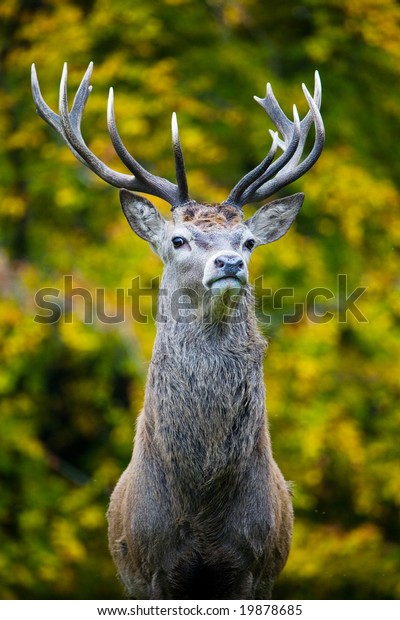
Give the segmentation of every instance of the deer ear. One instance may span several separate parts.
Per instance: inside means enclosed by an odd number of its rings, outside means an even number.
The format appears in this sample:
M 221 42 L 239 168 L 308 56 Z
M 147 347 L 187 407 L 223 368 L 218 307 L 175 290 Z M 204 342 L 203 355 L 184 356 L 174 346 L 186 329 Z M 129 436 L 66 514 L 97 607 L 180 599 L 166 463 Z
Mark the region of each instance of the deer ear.
M 127 219 L 129 224 L 135 233 L 142 238 L 147 241 L 156 249 L 162 239 L 166 224 L 166 220 L 160 215 L 156 208 L 148 199 L 130 192 L 124 189 L 120 189 L 120 199 L 123 211 Z
M 298 193 L 291 196 L 276 200 L 263 206 L 250 218 L 245 223 L 254 235 L 258 245 L 268 244 L 278 239 L 286 233 L 295 219 L 304 201 L 304 193 Z

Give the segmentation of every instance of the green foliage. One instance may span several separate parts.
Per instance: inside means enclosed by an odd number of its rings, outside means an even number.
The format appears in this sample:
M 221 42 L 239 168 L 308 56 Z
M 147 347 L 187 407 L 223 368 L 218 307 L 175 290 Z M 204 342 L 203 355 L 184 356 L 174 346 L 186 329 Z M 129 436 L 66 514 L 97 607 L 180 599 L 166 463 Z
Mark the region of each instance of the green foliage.
M 93 87 L 82 130 L 91 148 L 109 165 L 122 171 L 107 136 L 105 114 L 108 85 L 115 86 L 117 120 L 125 143 L 144 166 L 162 176 L 173 176 L 169 128 L 171 111 L 178 111 L 191 195 L 199 200 L 219 202 L 244 173 L 259 163 L 269 145 L 265 113 L 250 99 L 254 93 L 262 97 L 268 79 L 286 111 L 294 101 L 304 112 L 300 82 L 311 86 L 314 68 L 320 69 L 324 91 L 323 111 L 328 141 L 319 164 L 292 188 L 306 191 L 306 202 L 293 232 L 254 256 L 252 276 L 264 275 L 264 285 L 273 289 L 293 286 L 300 303 L 315 286 L 336 290 L 338 274 L 348 274 L 348 292 L 359 285 L 368 288 L 357 304 L 369 323 L 358 322 L 349 312 L 343 321 L 332 301 L 321 307 L 334 313 L 331 322 L 311 322 L 309 311 L 297 323 L 282 324 L 280 310 L 272 310 L 273 321 L 265 330 L 271 342 L 266 364 L 269 416 L 275 456 L 286 477 L 294 482 L 295 532 L 291 555 L 274 594 L 281 598 L 400 598 L 400 470 L 398 431 L 400 424 L 399 339 L 400 151 L 400 11 L 396 0 L 311 0 L 270 3 L 253 0 L 91 0 L 87 2 L 10 0 L 0 6 L 0 479 L 0 595 L 5 598 L 118 598 L 122 595 L 107 548 L 105 513 L 110 492 L 130 457 L 135 417 L 142 403 L 146 363 L 150 358 L 155 326 L 126 319 L 122 324 L 85 323 L 80 308 L 64 306 L 62 319 L 52 326 L 35 322 L 35 292 L 45 287 L 64 289 L 63 274 L 72 274 L 74 286 L 84 287 L 94 296 L 97 288 L 104 288 L 108 315 L 118 310 L 115 288 L 128 289 L 138 273 L 146 287 L 161 270 L 160 262 L 140 239 L 134 238 L 118 207 L 118 195 L 77 162 L 53 131 L 36 116 L 29 88 L 29 66 L 35 61 L 44 97 L 55 108 L 62 63 L 68 60 L 71 97 L 90 59 L 95 61 Z M 155 200 L 165 214 L 169 209 Z

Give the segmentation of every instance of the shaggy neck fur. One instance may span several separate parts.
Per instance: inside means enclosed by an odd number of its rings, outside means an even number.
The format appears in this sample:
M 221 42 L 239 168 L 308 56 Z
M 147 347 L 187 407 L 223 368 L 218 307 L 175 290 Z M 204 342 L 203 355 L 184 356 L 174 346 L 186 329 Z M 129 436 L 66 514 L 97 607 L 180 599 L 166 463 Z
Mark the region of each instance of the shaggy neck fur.
M 145 403 L 149 431 L 157 443 L 154 447 L 166 470 L 182 490 L 196 489 L 199 497 L 229 483 L 231 477 L 246 473 L 246 461 L 250 459 L 265 428 L 265 397 L 262 370 L 265 343 L 257 329 L 251 290 L 248 286 L 242 290 L 233 318 L 221 319 L 220 311 L 211 311 L 210 298 L 205 297 L 196 314 L 190 309 L 191 320 L 186 324 L 176 320 L 171 311 L 171 291 L 166 290 L 160 298 L 159 309 L 164 321 L 159 324 L 147 383 Z M 223 306 L 225 313 L 230 307 L 229 300 L 225 299 Z M 238 469 L 239 461 L 243 465 Z

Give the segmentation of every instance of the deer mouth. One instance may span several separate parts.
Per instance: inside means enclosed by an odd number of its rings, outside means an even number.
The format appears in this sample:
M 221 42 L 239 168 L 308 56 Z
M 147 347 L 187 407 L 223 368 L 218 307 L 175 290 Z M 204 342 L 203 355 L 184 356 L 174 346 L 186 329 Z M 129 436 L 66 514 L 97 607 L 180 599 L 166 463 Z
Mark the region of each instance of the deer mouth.
M 247 282 L 246 278 L 238 274 L 238 275 L 221 276 L 217 277 L 206 283 L 206 287 L 211 290 L 216 292 L 221 291 L 223 292 L 228 290 L 241 289 Z

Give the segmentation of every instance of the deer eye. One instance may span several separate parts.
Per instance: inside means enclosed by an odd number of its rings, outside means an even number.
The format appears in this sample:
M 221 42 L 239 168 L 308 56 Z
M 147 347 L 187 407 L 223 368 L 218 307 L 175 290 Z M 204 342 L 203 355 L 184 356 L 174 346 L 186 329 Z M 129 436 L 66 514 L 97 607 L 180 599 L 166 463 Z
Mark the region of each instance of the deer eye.
M 172 239 L 172 243 L 175 249 L 177 249 L 182 246 L 186 243 L 186 240 L 184 238 L 180 237 L 177 236 Z
M 250 251 L 252 251 L 255 245 L 255 240 L 250 238 L 244 244 L 245 247 Z

